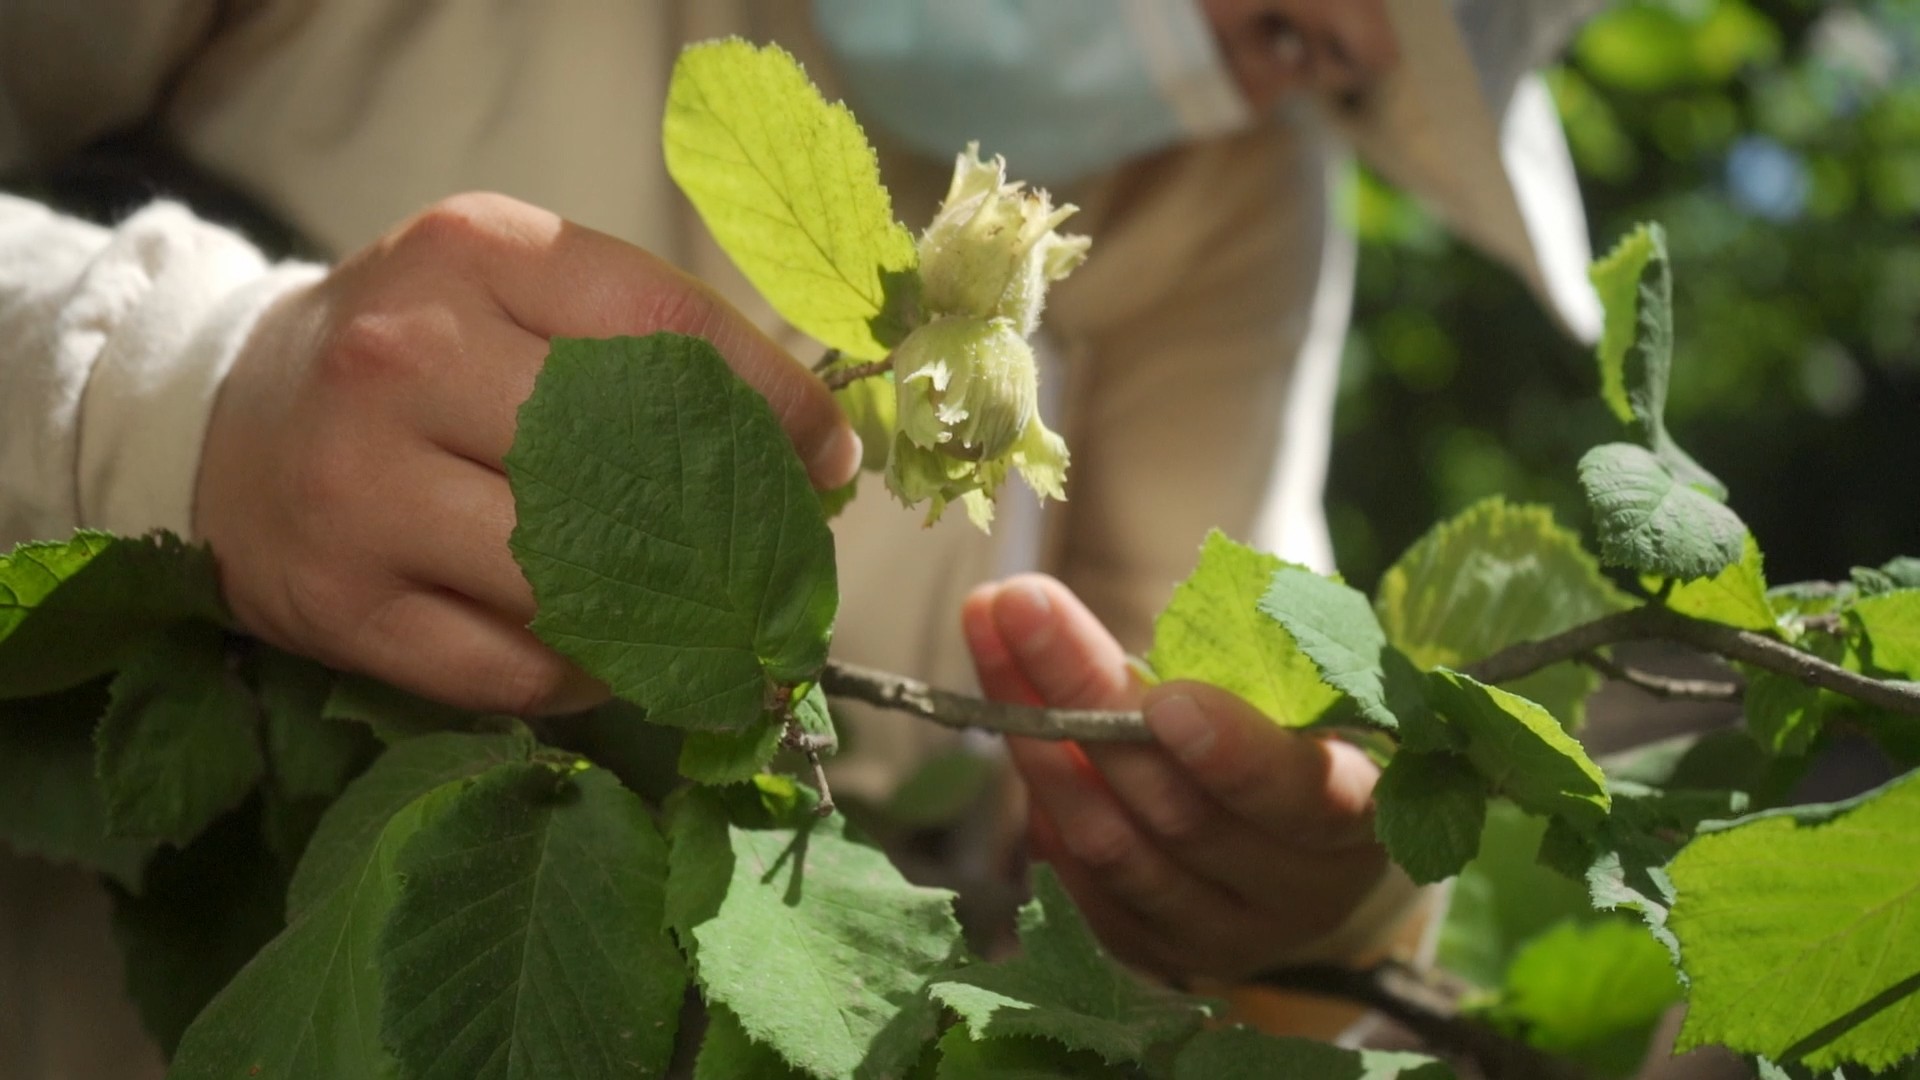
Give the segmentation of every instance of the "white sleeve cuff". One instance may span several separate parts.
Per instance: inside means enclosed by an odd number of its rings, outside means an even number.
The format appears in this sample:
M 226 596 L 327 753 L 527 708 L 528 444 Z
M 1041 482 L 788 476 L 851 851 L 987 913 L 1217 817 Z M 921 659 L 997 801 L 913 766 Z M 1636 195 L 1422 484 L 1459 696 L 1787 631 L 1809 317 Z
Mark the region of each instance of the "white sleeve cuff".
M 259 253 L 236 235 L 200 220 L 178 205 L 160 202 L 124 222 L 78 284 L 75 301 L 61 313 L 62 352 L 92 351 L 94 355 L 79 411 L 76 486 L 79 524 L 132 536 L 158 527 L 191 536 L 194 489 L 205 431 L 219 386 L 262 312 L 276 299 L 325 275 L 323 266 L 293 263 L 270 269 Z

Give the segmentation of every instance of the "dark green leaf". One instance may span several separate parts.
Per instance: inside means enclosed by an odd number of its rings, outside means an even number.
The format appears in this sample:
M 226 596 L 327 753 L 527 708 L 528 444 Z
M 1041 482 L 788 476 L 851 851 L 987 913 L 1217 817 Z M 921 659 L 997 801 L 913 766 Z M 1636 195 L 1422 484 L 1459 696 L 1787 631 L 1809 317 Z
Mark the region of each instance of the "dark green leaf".
M 159 851 L 151 863 L 140 896 L 113 889 L 113 933 L 125 961 L 126 991 L 139 1009 L 144 1026 L 167 1055 L 173 1054 L 182 1034 L 204 1007 L 283 926 L 282 913 L 287 876 L 283 865 L 261 841 L 259 816 L 252 805 L 225 816 L 184 849 Z
M 0 699 L 41 695 L 82 683 L 119 667 L 127 651 L 152 633 L 180 620 L 201 619 L 223 624 L 227 621 L 212 558 L 204 547 L 189 546 L 167 533 L 130 540 L 99 532 L 83 531 L 66 541 L 23 544 L 0 558 Z
M 1323 680 L 1350 696 L 1366 720 L 1385 730 L 1401 731 L 1403 745 L 1423 750 L 1448 748 L 1445 740 L 1431 720 L 1422 693 L 1419 673 L 1407 658 L 1390 644 L 1365 596 L 1348 586 L 1299 567 L 1284 566 L 1273 574 L 1269 588 L 1259 601 L 1259 609 L 1281 624 L 1319 670 Z
M 154 842 L 109 836 L 104 796 L 95 774 L 96 751 L 91 733 L 109 703 L 104 679 L 49 696 L 0 701 L 0 841 L 16 851 L 58 863 L 71 863 L 106 875 L 128 889 L 138 891 L 145 864 L 156 846 Z
M 1034 898 L 1020 910 L 1019 922 L 1021 954 L 997 962 L 972 964 L 946 975 L 930 988 L 935 998 L 959 1015 L 974 1040 L 1014 1037 L 1045 1037 L 1072 1049 L 1093 1052 L 1110 1063 L 1144 1062 L 1151 1049 L 1183 1039 L 1198 1027 L 1210 1008 L 1202 1001 L 1146 983 L 1112 959 L 1100 945 L 1051 869 L 1043 865 L 1034 868 Z
M 1702 821 L 1739 814 L 1748 806 L 1744 793 L 1713 790 L 1659 790 L 1626 783 L 1614 783 L 1612 815 L 1597 824 L 1578 824 L 1561 817 L 1551 823 L 1541 845 L 1541 861 L 1586 884 L 1593 908 L 1600 911 L 1625 910 L 1639 915 L 1655 938 L 1677 957 L 1679 945 L 1666 925 L 1675 892 L 1666 865 Z
M 491 735 L 444 733 L 410 739 L 389 749 L 332 804 L 307 848 L 288 890 L 287 909 L 290 921 L 333 891 L 364 863 L 388 822 L 418 798 L 450 782 L 479 775 L 500 764 L 527 762 L 534 746 L 531 738 L 522 731 Z
M 1424 753 L 1403 750 L 1390 761 L 1376 785 L 1376 833 L 1392 858 L 1418 884 L 1429 884 L 1454 876 L 1477 854 L 1487 807 L 1487 782 L 1464 756 L 1451 753 Z
M 1682 483 L 1705 492 L 1716 501 L 1724 501 L 1727 489 L 1675 443 L 1665 426 L 1664 414 L 1673 358 L 1673 312 L 1671 271 L 1663 229 L 1657 224 L 1645 224 L 1623 238 L 1613 251 L 1593 266 L 1591 275 L 1607 314 L 1599 354 L 1604 398 L 1615 413 Z
M 322 709 L 324 718 L 366 725 L 382 742 L 390 743 L 437 732 L 474 730 L 483 720 L 482 715 L 420 698 L 369 677 L 337 672 Z
M 671 1053 L 686 974 L 678 951 L 662 925 L 667 850 L 644 805 L 605 770 L 533 763 L 497 767 L 464 788 L 408 841 L 395 864 L 401 885 L 375 955 L 386 985 L 381 1034 L 411 1078 L 618 1078 L 662 1074 Z
M 779 752 L 784 726 L 777 719 L 767 718 L 738 731 L 689 731 L 682 742 L 678 762 L 679 773 L 688 779 L 705 784 L 727 784 L 740 782 L 763 770 Z
M 263 648 L 253 667 L 264 724 L 264 748 L 270 786 L 279 796 L 292 800 L 332 800 L 345 785 L 356 767 L 372 749 L 365 729 L 322 715 L 334 684 L 334 674 L 318 664 L 277 650 Z
M 1465 755 L 1495 791 L 1535 814 L 1566 817 L 1581 821 L 1596 821 L 1605 816 L 1610 804 L 1604 778 L 1577 741 L 1567 735 L 1556 720 L 1539 705 L 1495 687 L 1486 686 L 1462 674 L 1441 668 L 1426 674 L 1429 705 L 1466 738 Z
M 750 1039 L 735 1016 L 723 1006 L 708 1005 L 708 1023 L 695 1064 L 693 1080 L 805 1080 L 807 1074 L 792 1068 L 773 1050 Z
M 1684 580 L 1712 577 L 1740 560 L 1748 531 L 1737 515 L 1725 506 L 1678 479 L 1666 464 L 1641 447 L 1615 442 L 1591 449 L 1579 462 L 1580 481 L 1593 513 L 1603 562 L 1642 573 Z
M 261 776 L 259 705 L 230 660 L 225 633 L 208 622 L 184 622 L 172 626 L 131 658 L 111 683 L 111 701 L 96 733 L 98 775 L 106 798 L 109 827 L 114 834 L 185 844 L 220 814 L 240 804 Z
M 740 730 L 766 717 L 771 689 L 811 680 L 823 665 L 838 597 L 832 539 L 803 469 L 765 400 L 734 375 L 710 344 L 677 334 L 603 341 L 556 340 L 532 396 L 520 412 L 516 443 L 506 462 L 519 517 L 510 543 L 540 603 L 534 632 L 664 725 L 707 730 Z
M 352 786 L 323 821 L 300 871 L 306 872 L 323 837 L 338 873 L 324 879 L 321 891 L 308 904 L 292 905 L 288 927 L 267 944 L 209 1004 L 183 1035 L 168 1080 L 242 1080 L 269 1076 L 280 1080 L 337 1080 L 344 1077 L 386 1078 L 397 1074 L 398 1066 L 380 1040 L 382 988 L 375 959 L 376 943 L 399 889 L 394 863 L 405 843 L 459 794 L 458 781 L 419 792 L 417 761 L 402 758 L 391 773 L 383 767 L 400 752 L 395 749 Z M 363 819 L 368 809 L 402 787 L 413 794 L 369 829 Z M 458 746 L 479 753 L 468 768 L 483 770 L 494 748 L 469 741 Z M 412 745 L 462 736 L 429 736 L 406 745 Z

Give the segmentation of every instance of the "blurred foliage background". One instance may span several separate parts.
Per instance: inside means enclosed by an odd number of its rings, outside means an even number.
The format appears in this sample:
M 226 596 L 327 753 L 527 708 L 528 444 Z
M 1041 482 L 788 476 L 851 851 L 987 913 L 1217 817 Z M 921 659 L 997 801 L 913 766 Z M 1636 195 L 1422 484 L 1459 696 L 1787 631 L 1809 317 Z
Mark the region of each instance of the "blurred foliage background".
M 1675 263 L 1677 354 L 1668 419 L 1684 446 L 1731 486 L 1733 503 L 1761 541 L 1771 582 L 1845 577 L 1849 567 L 1920 552 L 1920 0 L 1624 0 L 1588 24 L 1550 80 L 1580 174 L 1597 253 L 1641 219 L 1665 223 Z M 1551 504 L 1565 524 L 1587 527 L 1573 471 L 1580 454 L 1618 430 L 1597 399 L 1592 354 L 1562 337 L 1516 279 L 1451 239 L 1413 203 L 1362 175 L 1352 205 L 1363 243 L 1353 334 L 1344 369 L 1328 503 L 1341 570 L 1364 588 L 1429 524 L 1490 493 Z

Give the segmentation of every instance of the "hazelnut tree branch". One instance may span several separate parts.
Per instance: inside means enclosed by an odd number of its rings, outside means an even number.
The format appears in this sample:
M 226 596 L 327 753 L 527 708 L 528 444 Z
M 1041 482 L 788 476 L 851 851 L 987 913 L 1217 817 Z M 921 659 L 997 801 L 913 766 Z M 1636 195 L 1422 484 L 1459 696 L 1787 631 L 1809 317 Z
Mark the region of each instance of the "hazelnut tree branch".
M 900 711 L 953 728 L 978 728 L 1009 734 L 1049 739 L 1072 739 L 1082 741 L 1151 741 L 1152 737 L 1138 711 L 1054 709 L 990 701 L 937 688 L 917 680 L 840 661 L 829 661 L 819 680 L 822 688 L 829 696 L 859 700 L 878 707 Z
M 1516 644 L 1463 669 L 1469 676 L 1487 683 L 1508 682 L 1560 661 L 1578 658 L 1602 646 L 1635 640 L 1662 640 L 1685 645 L 1783 675 L 1893 712 L 1920 716 L 1920 684 L 1877 679 L 1844 668 L 1763 634 L 1686 616 L 1654 604 L 1611 614 L 1544 639 Z
M 1543 639 L 1518 643 L 1462 669 L 1466 675 L 1492 685 L 1515 680 L 1556 663 L 1575 660 L 1661 696 L 1699 700 L 1738 701 L 1742 688 L 1730 681 L 1674 679 L 1623 667 L 1596 655 L 1600 647 L 1635 640 L 1662 640 L 1688 646 L 1777 673 L 1898 713 L 1920 716 L 1920 683 L 1883 680 L 1851 671 L 1765 635 L 1682 615 L 1655 604 L 1611 614 Z M 906 713 L 953 728 L 975 728 L 1029 737 L 1086 741 L 1151 741 L 1152 737 L 1138 711 L 1055 709 L 991 701 L 937 688 L 917 680 L 840 661 L 829 661 L 820 682 L 827 694 Z
M 1626 683 L 1659 698 L 1674 700 L 1728 703 L 1741 701 L 1745 691 L 1741 683 L 1724 680 L 1675 678 L 1620 664 L 1597 652 L 1588 652 L 1575 657 L 1576 661 L 1600 673 L 1607 678 Z
M 1400 964 L 1389 962 L 1364 971 L 1332 965 L 1304 965 L 1266 972 L 1254 977 L 1257 983 L 1279 990 L 1347 1001 L 1370 1009 L 1396 1021 L 1441 1056 L 1470 1061 L 1487 1080 L 1585 1080 L 1591 1074 L 1566 1060 L 1553 1057 L 1486 1024 L 1460 1015 L 1457 990 L 1441 985 Z

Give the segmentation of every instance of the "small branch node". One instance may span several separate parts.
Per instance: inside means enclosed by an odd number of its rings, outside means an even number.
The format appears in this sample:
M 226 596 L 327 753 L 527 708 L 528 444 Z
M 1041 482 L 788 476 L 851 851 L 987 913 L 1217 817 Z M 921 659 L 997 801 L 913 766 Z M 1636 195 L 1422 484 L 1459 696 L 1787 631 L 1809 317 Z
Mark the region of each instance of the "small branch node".
M 825 773 L 821 758 L 821 751 L 832 748 L 834 741 L 831 737 L 807 732 L 802 728 L 797 720 L 790 717 L 786 722 L 781 739 L 781 746 L 803 754 L 807 759 L 819 797 L 819 801 L 814 811 L 818 817 L 828 817 L 834 812 L 835 806 L 830 786 Z
M 823 381 L 829 390 L 836 391 L 862 379 L 881 375 L 891 370 L 893 361 L 890 358 L 836 369 L 823 373 Z

